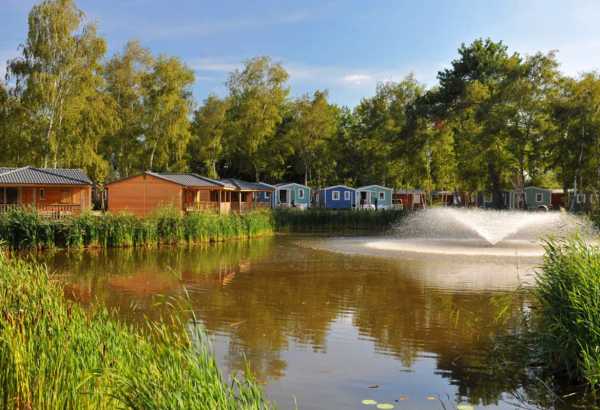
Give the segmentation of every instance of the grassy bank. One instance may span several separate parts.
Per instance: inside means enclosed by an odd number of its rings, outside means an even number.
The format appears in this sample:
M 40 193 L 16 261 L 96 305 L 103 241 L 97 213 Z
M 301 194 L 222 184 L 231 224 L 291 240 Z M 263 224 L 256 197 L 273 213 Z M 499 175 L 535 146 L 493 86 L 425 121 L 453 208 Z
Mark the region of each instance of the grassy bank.
M 583 382 L 597 390 L 600 385 L 600 248 L 587 244 L 583 241 L 575 239 L 551 242 L 546 245 L 546 253 L 538 281 L 538 285 L 534 292 L 538 305 L 534 313 L 534 332 L 538 337 L 538 345 L 545 364 L 555 375 L 579 383 Z
M 173 209 L 163 209 L 146 218 L 141 218 L 130 215 L 108 213 L 100 216 L 87 214 L 61 220 L 50 220 L 38 215 L 35 211 L 19 209 L 0 214 L 0 239 L 13 249 L 75 248 L 92 247 L 129 247 L 152 246 L 164 244 L 187 244 L 220 241 L 231 239 L 249 238 L 273 233 L 272 215 L 268 212 L 255 212 L 244 214 L 217 215 L 205 213 L 193 213 L 183 216 Z
M 363 230 L 367 231 L 382 230 L 388 229 L 395 224 L 401 221 L 406 215 L 407 211 L 399 210 L 360 211 L 342 210 L 316 209 L 300 210 L 296 209 L 278 209 L 273 212 L 273 219 L 277 230 L 283 232 L 322 232 Z
M 105 310 L 85 311 L 77 305 L 64 299 L 60 286 L 50 281 L 44 268 L 21 261 L 10 261 L 0 254 L 0 399 L 2 408 L 29 409 L 113 409 L 117 408 L 140 409 L 258 409 L 267 408 L 260 389 L 251 382 L 234 381 L 230 383 L 221 377 L 212 355 L 201 341 L 202 333 L 197 326 L 150 325 L 143 332 L 116 322 Z

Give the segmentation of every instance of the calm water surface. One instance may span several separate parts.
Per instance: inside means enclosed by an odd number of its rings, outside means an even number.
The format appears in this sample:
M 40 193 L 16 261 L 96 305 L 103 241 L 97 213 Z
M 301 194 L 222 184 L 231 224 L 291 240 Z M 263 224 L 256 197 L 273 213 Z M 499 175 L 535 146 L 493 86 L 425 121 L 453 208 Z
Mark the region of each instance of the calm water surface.
M 498 336 L 518 331 L 520 320 L 528 305 L 526 293 L 514 289 L 529 276 L 536 261 L 485 261 L 457 256 L 411 258 L 408 254 L 368 256 L 314 249 L 327 240 L 296 237 L 276 237 L 249 242 L 231 243 L 203 248 L 180 249 L 91 251 L 43 256 L 51 270 L 65 282 L 67 294 L 86 305 L 99 301 L 116 308 L 125 320 L 137 321 L 170 313 L 161 301 L 167 297 L 189 295 L 196 317 L 202 321 L 210 336 L 220 365 L 226 373 L 243 371 L 246 358 L 272 400 L 282 409 L 294 408 L 296 401 L 300 409 L 368 409 L 360 401 L 368 399 L 391 403 L 398 409 L 435 409 L 452 408 L 460 403 L 470 403 L 477 408 L 512 408 L 514 382 L 509 374 L 496 371 L 492 364 L 496 349 L 494 342 Z

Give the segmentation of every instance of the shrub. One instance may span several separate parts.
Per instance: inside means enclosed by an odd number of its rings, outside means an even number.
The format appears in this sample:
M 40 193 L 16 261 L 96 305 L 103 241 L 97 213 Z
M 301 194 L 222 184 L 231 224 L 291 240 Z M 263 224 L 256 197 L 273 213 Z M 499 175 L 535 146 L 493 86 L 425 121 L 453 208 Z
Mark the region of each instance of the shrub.
M 394 209 L 374 211 L 375 210 L 337 210 L 312 208 L 307 210 L 291 209 L 279 209 L 274 211 L 273 215 L 276 228 L 282 231 L 300 232 L 323 231 L 356 230 L 378 230 L 387 229 L 399 222 L 405 217 L 407 211 Z

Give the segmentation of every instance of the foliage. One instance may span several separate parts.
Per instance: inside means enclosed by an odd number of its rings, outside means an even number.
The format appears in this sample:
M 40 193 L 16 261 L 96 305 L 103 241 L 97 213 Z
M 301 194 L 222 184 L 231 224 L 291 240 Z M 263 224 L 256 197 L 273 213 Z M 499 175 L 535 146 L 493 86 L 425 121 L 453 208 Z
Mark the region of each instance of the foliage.
M 48 220 L 38 215 L 35 210 L 17 209 L 0 214 L 0 240 L 5 242 L 11 249 L 38 249 L 56 247 L 76 248 L 93 247 L 145 247 L 172 244 L 190 244 L 220 241 L 231 239 L 241 239 L 270 234 L 274 231 L 270 213 L 265 211 L 259 211 L 243 214 L 220 215 L 205 213 L 194 213 L 183 216 L 175 210 L 166 207 L 147 218 L 139 218 L 132 215 L 108 213 L 100 216 L 89 214 L 85 214 L 62 220 Z
M 261 391 L 253 382 L 233 380 L 231 385 L 221 376 L 198 325 L 193 322 L 185 328 L 181 323 L 148 325 L 143 331 L 118 323 L 106 310 L 97 308 L 87 313 L 82 307 L 65 300 L 60 285 L 50 280 L 45 268 L 17 260 L 10 261 L 0 253 L 0 304 L 2 311 L 0 318 L 0 393 L 3 408 L 30 409 L 112 409 L 116 408 L 145 409 L 241 409 L 259 409 L 268 408 Z
M 381 184 L 399 188 L 492 192 L 496 207 L 503 207 L 501 192 L 536 185 L 598 193 L 600 189 L 598 175 L 600 152 L 600 77 L 592 71 L 572 79 L 560 73 L 554 52 L 526 56 L 510 52 L 506 44 L 481 38 L 461 45 L 451 65 L 438 73 L 438 84 L 428 89 L 410 76 L 397 82 L 379 83 L 373 96 L 366 97 L 354 108 L 336 106 L 329 101 L 326 90 L 291 99 L 287 72 L 282 65 L 265 56 L 249 59 L 229 76 L 226 95 L 208 97 L 195 111 L 191 91 L 195 74 L 177 58 L 165 55 L 155 56 L 136 41 L 128 42 L 122 52 L 106 57 L 106 43 L 72 0 L 44 0 L 32 8 L 28 19 L 29 31 L 20 56 L 9 62 L 6 82 L 0 82 L 0 131 L 4 143 L 0 161 L 3 166 L 37 165 L 83 167 L 97 183 L 151 169 L 158 171 L 193 171 L 213 177 L 232 177 L 269 182 L 295 181 L 319 187 L 343 183 L 353 185 Z
M 534 313 L 538 321 L 536 331 L 539 336 L 538 342 L 546 366 L 551 369 L 555 375 L 564 375 L 569 379 L 576 382 L 584 381 L 590 386 L 597 388 L 600 383 L 600 249 L 579 239 L 551 241 L 546 244 L 546 254 L 534 293 L 539 305 Z
M 406 215 L 408 211 L 402 210 L 360 210 L 362 211 L 350 210 L 308 209 L 307 210 L 291 209 L 278 209 L 273 212 L 274 223 L 278 231 L 302 232 L 352 230 L 378 230 L 387 229 L 400 222 Z

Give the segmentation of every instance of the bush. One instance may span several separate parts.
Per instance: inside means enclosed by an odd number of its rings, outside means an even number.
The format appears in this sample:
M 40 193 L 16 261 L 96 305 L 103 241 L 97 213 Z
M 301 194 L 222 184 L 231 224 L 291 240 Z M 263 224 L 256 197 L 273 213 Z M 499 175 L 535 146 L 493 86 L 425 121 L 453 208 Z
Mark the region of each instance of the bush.
M 22 261 L 9 261 L 0 253 L 0 398 L 3 408 L 32 409 L 109 409 L 120 408 L 143 409 L 256 409 L 268 408 L 260 389 L 250 380 L 228 382 L 222 378 L 212 355 L 207 348 L 201 330 L 192 321 L 187 330 L 180 324 L 169 325 L 159 324 L 150 325 L 143 331 L 118 323 L 104 310 L 85 311 L 77 305 L 64 299 L 60 286 L 50 280 L 45 269 Z
M 539 305 L 534 315 L 537 320 L 536 331 L 539 335 L 539 343 L 546 365 L 557 375 L 563 374 L 573 381 L 577 382 L 584 381 L 592 387 L 598 387 L 600 383 L 600 248 L 589 244 L 580 239 L 567 239 L 569 240 L 549 241 L 546 245 L 546 254 L 534 293 Z
M 147 247 L 165 244 L 189 244 L 219 241 L 230 239 L 243 239 L 272 233 L 274 229 L 270 211 L 258 211 L 240 215 L 236 214 L 222 215 L 203 213 L 194 213 L 182 215 L 171 207 L 159 210 L 147 218 L 140 218 L 126 214 L 104 214 L 99 216 L 87 213 L 61 220 L 52 220 L 41 217 L 32 209 L 18 209 L 0 214 L 0 239 L 13 249 L 41 249 L 53 247 L 77 248 L 94 247 Z
M 400 222 L 406 215 L 408 211 L 395 209 L 374 211 L 375 210 L 337 210 L 312 208 L 307 210 L 293 209 L 278 209 L 273 212 L 274 222 L 277 229 L 281 231 L 301 232 L 322 231 L 357 230 L 378 230 L 387 229 Z

